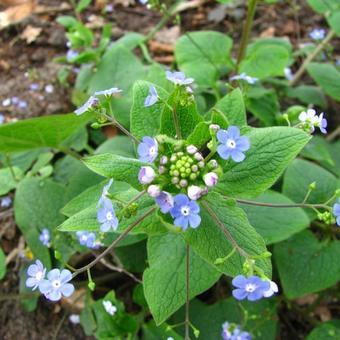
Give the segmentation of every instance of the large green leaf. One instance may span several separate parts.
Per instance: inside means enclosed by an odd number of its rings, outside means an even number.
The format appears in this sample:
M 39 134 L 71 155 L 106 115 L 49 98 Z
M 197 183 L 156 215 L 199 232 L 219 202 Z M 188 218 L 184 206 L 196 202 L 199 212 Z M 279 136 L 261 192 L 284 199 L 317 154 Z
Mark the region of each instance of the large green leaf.
M 337 283 L 340 278 L 340 264 L 339 260 L 340 254 L 340 241 L 337 240 L 319 241 L 311 231 L 306 230 L 289 239 L 275 245 L 274 250 L 274 255 L 284 291 L 287 297 L 291 299 L 299 297 L 310 293 L 314 293 L 330 287 Z
M 12 152 L 23 151 L 41 147 L 62 148 L 63 141 L 87 123 L 91 117 L 88 113 L 77 117 L 75 114 L 66 114 L 62 115 L 55 115 L 29 119 L 7 124 L 0 126 L 0 152 Z
M 310 75 L 321 88 L 331 97 L 337 100 L 340 100 L 340 73 L 332 64 L 311 63 L 307 66 L 307 70 Z
M 138 180 L 138 174 L 141 167 L 146 164 L 136 159 L 122 157 L 120 156 L 106 153 L 103 154 L 87 157 L 84 160 L 85 165 L 91 170 L 102 176 L 109 178 L 112 178 L 118 181 L 124 181 L 128 183 L 135 188 L 140 189 L 141 185 Z
M 245 318 L 244 310 L 248 313 L 248 318 L 243 330 L 252 334 L 254 340 L 275 340 L 277 331 L 277 318 L 276 314 L 277 302 L 274 298 L 268 299 L 264 299 L 255 303 L 247 301 L 238 301 L 232 297 L 227 299 L 219 301 L 211 305 L 204 304 L 201 300 L 196 299 L 190 303 L 190 320 L 195 327 L 200 331 L 198 338 L 200 340 L 221 339 L 222 326 L 225 321 L 243 326 Z M 185 316 L 184 308 L 183 308 L 171 318 L 171 321 L 176 324 L 181 322 Z M 194 335 L 192 333 L 192 339 L 195 339 Z
M 126 136 L 119 136 L 121 135 L 113 137 L 107 140 L 103 143 L 96 149 L 95 154 L 111 153 L 117 155 L 121 155 L 119 156 L 134 158 L 135 156 L 135 149 L 134 144 L 131 139 Z
M 318 106 L 322 108 L 326 108 L 327 106 L 326 98 L 324 94 L 320 88 L 316 86 L 305 85 L 301 85 L 301 86 L 294 87 L 292 88 L 288 88 L 287 93 L 288 97 L 300 100 L 303 103 L 308 105 L 313 104 Z
M 192 102 L 188 105 L 181 105 L 181 103 L 177 101 L 177 94 L 176 92 L 171 96 L 169 97 L 168 102 L 169 106 L 167 104 L 164 108 L 161 119 L 161 133 L 173 137 L 176 135 L 176 131 L 174 123 L 173 114 L 169 107 L 171 107 L 175 106 L 175 110 L 177 117 L 182 138 L 186 138 L 192 133 L 198 123 L 199 124 L 203 119 L 199 114 L 197 110 L 196 103 Z
M 233 163 L 231 160 L 225 168 L 225 174 L 221 177 L 218 185 L 216 186 L 216 190 L 223 194 L 238 197 L 254 197 L 259 195 L 272 186 L 279 177 L 283 171 L 301 150 L 311 137 L 301 130 L 295 128 L 285 127 L 272 127 L 268 128 L 252 128 L 247 135 L 250 140 L 250 148 L 246 153 L 246 159 L 240 163 Z
M 317 12 L 323 14 L 329 11 L 332 11 L 338 9 L 340 6 L 339 2 L 336 0 L 307 0 L 307 1 L 312 8 Z
M 14 204 L 15 219 L 17 224 L 24 236 L 26 241 L 36 258 L 39 258 L 46 266 L 50 267 L 50 258 L 48 248 L 41 243 L 39 239 L 40 230 L 48 228 L 52 233 L 55 229 L 64 219 L 60 212 L 63 205 L 64 187 L 49 179 L 43 180 L 36 178 L 27 178 L 20 183 L 17 189 Z
M 242 93 L 240 89 L 236 89 L 226 95 L 216 103 L 212 110 L 216 109 L 220 111 L 224 114 L 228 121 L 230 125 L 242 126 L 247 125 L 246 112 L 245 105 Z
M 338 5 L 338 10 L 332 12 L 327 18 L 327 20 L 330 26 L 337 34 L 338 35 L 340 35 L 340 2 Z
M 248 205 L 243 203 L 241 206 L 247 214 L 250 223 L 263 238 L 267 244 L 272 244 L 284 240 L 308 227 L 310 223 L 308 217 L 301 208 L 283 208 Z M 256 202 L 264 203 L 283 204 L 293 204 L 295 203 L 285 196 L 279 193 L 272 191 L 267 191 L 256 199 Z
M 339 186 L 339 183 L 336 177 L 321 167 L 311 162 L 304 160 L 296 159 L 288 168 L 284 176 L 283 189 L 283 193 L 297 203 L 301 203 L 304 199 L 309 189 L 309 185 L 315 181 L 316 187 L 311 193 L 306 202 L 309 203 L 322 203 L 328 200 Z M 309 216 L 314 217 L 315 213 L 309 209 L 307 212 Z
M 176 42 L 175 53 L 177 63 L 180 69 L 185 72 L 187 76 L 193 77 L 199 86 L 214 87 L 217 79 L 224 74 L 230 62 L 230 53 L 232 46 L 232 40 L 227 36 L 219 32 L 207 31 L 188 33 L 184 35 Z
M 186 302 L 186 244 L 181 235 L 177 234 L 168 233 L 163 235 L 153 236 L 148 239 L 148 252 L 149 268 L 145 270 L 143 277 L 144 293 L 152 314 L 157 325 L 163 322 Z M 190 261 L 190 298 L 192 298 L 208 289 L 216 282 L 220 275 L 215 269 L 202 259 L 191 249 L 189 257 Z
M 245 252 L 250 256 L 263 254 L 266 250 L 265 244 L 263 239 L 249 223 L 246 215 L 243 210 L 235 206 L 233 202 L 228 202 L 219 195 L 215 193 L 210 193 L 201 205 L 201 214 L 202 221 L 200 226 L 196 229 L 187 231 L 184 236 L 187 241 L 200 256 L 223 273 L 230 276 L 235 276 L 242 273 L 242 267 L 245 260 L 244 256 L 241 256 L 238 250 Z M 259 261 L 258 265 L 262 268 L 267 275 L 271 277 L 271 264 L 269 259 Z M 230 258 L 222 263 L 217 263 L 216 260 L 223 258 L 230 254 L 236 244 L 238 248 Z M 218 219 L 225 229 L 229 236 L 222 231 L 215 219 Z
M 144 103 L 145 99 L 148 95 L 150 86 L 155 86 L 149 82 L 143 81 L 139 81 L 134 84 L 133 91 L 133 103 L 130 116 L 131 118 L 130 129 L 131 127 L 131 133 L 138 138 L 141 139 L 145 136 L 155 136 L 159 132 L 160 126 L 161 115 L 164 108 L 164 102 L 160 101 L 149 107 L 144 107 Z M 155 85 L 158 95 L 163 101 L 167 100 L 168 94 L 165 90 Z
M 338 320 L 335 320 L 323 323 L 322 323 L 318 326 L 312 330 L 312 331 L 306 338 L 306 340 L 332 340 L 339 339 L 340 337 L 340 321 Z

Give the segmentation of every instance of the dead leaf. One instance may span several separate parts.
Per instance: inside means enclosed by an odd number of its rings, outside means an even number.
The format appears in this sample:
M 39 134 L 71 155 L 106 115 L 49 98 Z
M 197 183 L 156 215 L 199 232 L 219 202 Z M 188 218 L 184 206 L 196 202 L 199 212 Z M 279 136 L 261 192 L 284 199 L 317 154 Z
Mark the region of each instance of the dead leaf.
M 167 56 L 156 56 L 155 55 L 154 60 L 162 64 L 172 64 L 174 61 L 174 57 L 173 55 L 169 55 Z
M 76 290 L 75 291 L 71 296 L 67 298 L 63 298 L 61 301 L 62 305 L 67 309 L 72 311 L 73 312 L 79 313 L 84 309 L 85 303 L 85 298 L 87 290 L 85 288 L 81 288 Z
M 161 43 L 165 43 L 169 44 L 174 45 L 178 39 L 180 35 L 180 27 L 178 26 L 174 26 L 170 28 L 165 28 L 159 31 L 155 36 L 155 40 L 156 40 Z
M 332 315 L 329 309 L 325 306 L 319 306 L 314 310 L 315 315 L 319 316 L 321 321 L 324 322 L 330 321 L 332 319 Z
M 295 300 L 298 305 L 310 305 L 316 301 L 318 297 L 318 295 L 314 294 L 309 294 L 311 295 L 306 295 L 296 299 L 297 300 Z
M 262 32 L 261 31 L 260 37 L 263 38 L 270 38 L 274 37 L 275 33 L 275 27 L 268 27 L 267 29 Z
M 149 47 L 151 51 L 157 54 L 162 53 L 173 53 L 174 49 L 174 45 L 171 45 L 163 43 L 153 40 L 152 39 L 149 43 Z
M 24 40 L 29 44 L 35 41 L 42 31 L 42 28 L 36 27 L 34 27 L 30 25 L 29 24 L 21 34 L 20 37 Z
M 0 12 L 0 29 L 2 29 L 10 25 L 17 23 L 21 21 L 31 14 L 33 12 L 35 5 L 35 1 L 33 0 L 26 0 L 25 2 L 19 5 L 14 6 L 10 7 L 5 10 Z
M 14 6 L 22 4 L 28 1 L 26 0 L 0 0 L 0 4 L 2 5 L 9 6 Z

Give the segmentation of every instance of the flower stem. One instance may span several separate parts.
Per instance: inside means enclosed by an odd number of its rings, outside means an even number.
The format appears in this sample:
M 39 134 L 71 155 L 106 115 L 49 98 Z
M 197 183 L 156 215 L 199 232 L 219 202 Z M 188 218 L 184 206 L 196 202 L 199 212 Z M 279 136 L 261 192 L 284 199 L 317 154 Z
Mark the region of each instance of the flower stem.
M 255 13 L 258 0 L 249 0 L 248 3 L 248 9 L 246 21 L 244 25 L 244 28 L 242 33 L 241 42 L 238 54 L 236 68 L 237 73 L 238 71 L 239 66 L 245 55 L 246 50 L 248 43 L 251 30 Z
M 188 243 L 186 246 L 186 298 L 185 317 L 185 340 L 190 340 L 190 333 L 189 335 L 190 327 L 189 309 L 190 305 L 190 248 Z
M 296 84 L 300 79 L 304 73 L 309 63 L 311 63 L 315 58 L 327 45 L 330 41 L 335 35 L 335 31 L 331 30 L 330 30 L 325 38 L 316 48 L 305 60 L 298 70 L 295 74 L 293 78 L 288 85 L 292 86 L 296 85 Z
M 131 230 L 135 227 L 147 217 L 157 209 L 153 207 L 148 210 L 148 211 L 135 221 L 126 229 L 125 229 L 123 233 L 119 235 L 117 239 L 114 240 L 108 248 L 107 248 L 91 262 L 88 264 L 78 269 L 74 272 L 72 276 L 73 278 L 91 268 L 109 253 L 115 246 L 129 234 Z

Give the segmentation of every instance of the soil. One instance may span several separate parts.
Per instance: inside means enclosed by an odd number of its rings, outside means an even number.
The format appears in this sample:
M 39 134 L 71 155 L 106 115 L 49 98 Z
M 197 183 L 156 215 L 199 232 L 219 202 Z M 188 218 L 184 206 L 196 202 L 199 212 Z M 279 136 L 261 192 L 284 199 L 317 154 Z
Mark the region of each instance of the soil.
M 46 10 L 44 14 L 32 14 L 20 22 L 1 31 L 0 40 L 0 112 L 4 114 L 7 121 L 17 120 L 56 113 L 72 111 L 70 88 L 62 86 L 57 82 L 57 75 L 62 66 L 52 61 L 56 57 L 65 55 L 67 49 L 64 29 L 55 20 L 58 15 L 72 15 L 71 9 L 60 12 Z M 50 339 L 57 333 L 55 339 L 91 339 L 84 334 L 82 328 L 69 322 L 68 317 L 64 317 L 66 311 L 57 304 L 51 304 L 39 299 L 38 307 L 33 313 L 25 311 L 17 298 L 18 290 L 18 263 L 22 260 L 18 258 L 9 265 L 7 276 L 0 283 L 0 340 L 28 340 Z M 259 5 L 256 16 L 253 35 L 267 37 L 276 36 L 289 37 L 294 46 L 307 41 L 308 32 L 315 27 L 328 28 L 323 18 L 312 12 L 304 0 L 293 0 L 282 2 L 274 6 Z M 245 9 L 244 5 L 228 9 L 224 17 L 221 5 L 214 1 L 207 1 L 204 5 L 181 14 L 181 32 L 207 29 L 225 32 L 234 38 L 236 43 L 240 40 Z M 140 5 L 136 5 L 131 1 L 114 1 L 131 4 L 127 6 L 116 4 L 112 13 L 106 13 L 104 18 L 113 23 L 113 38 L 117 39 L 128 31 L 146 33 L 151 30 L 161 17 Z M 292 331 L 296 322 L 294 313 L 286 310 L 284 305 L 280 313 L 282 326 L 281 339 L 291 338 L 302 339 L 311 326 L 306 319 L 298 322 L 298 334 Z M 1 245 L 7 254 L 17 247 L 20 239 L 20 233 L 16 228 L 12 218 L 2 218 L 0 213 L 0 230 L 8 229 L 0 239 Z M 180 31 L 170 22 L 164 31 L 156 36 L 159 41 L 165 40 L 161 46 L 161 52 L 154 51 L 157 58 L 167 63 L 172 60 L 172 49 L 166 41 L 174 40 Z M 21 36 L 27 27 L 41 28 L 40 34 L 29 44 Z M 3 106 L 3 100 L 14 96 L 27 102 L 27 107 L 18 109 L 15 105 Z M 100 5 L 103 1 L 96 0 L 97 6 L 92 6 L 82 14 L 83 18 L 101 15 Z M 48 0 L 36 2 L 45 8 L 60 7 L 60 1 Z M 0 1 L 0 11 L 5 9 L 10 0 Z M 339 104 L 330 101 L 330 110 L 339 110 Z M 340 45 L 337 39 L 334 54 L 340 56 Z M 299 14 L 295 13 L 293 9 L 294 3 L 301 7 Z M 37 89 L 30 89 L 31 84 L 39 84 Z M 44 89 L 49 85 L 53 86 L 53 92 Z M 340 123 L 333 121 L 333 127 Z M 213 16 L 217 21 L 209 20 Z M 245 3 L 241 0 L 235 2 Z

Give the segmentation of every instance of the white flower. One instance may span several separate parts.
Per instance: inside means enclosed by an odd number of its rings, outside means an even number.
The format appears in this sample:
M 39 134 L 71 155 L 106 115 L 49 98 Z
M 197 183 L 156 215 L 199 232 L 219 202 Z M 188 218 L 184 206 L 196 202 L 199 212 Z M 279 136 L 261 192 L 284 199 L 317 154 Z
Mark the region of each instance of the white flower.
M 155 198 L 159 196 L 161 192 L 161 190 L 159 186 L 160 185 L 150 185 L 147 190 L 147 191 L 149 195 L 150 196 L 154 198 Z
M 191 200 L 195 200 L 199 199 L 202 195 L 202 189 L 198 186 L 192 185 L 188 187 L 188 196 Z
M 208 187 L 211 187 L 216 185 L 218 181 L 218 177 L 216 173 L 212 172 L 209 172 L 203 176 L 203 179 L 205 183 Z
M 300 113 L 299 118 L 299 120 L 303 123 L 304 127 L 309 128 L 310 132 L 314 132 L 315 128 L 315 127 L 319 127 L 322 133 L 327 133 L 326 129 L 327 125 L 327 121 L 324 117 L 324 113 L 322 113 L 318 116 L 316 113 L 316 111 L 312 109 L 308 109 L 307 112 L 304 111 Z
M 111 301 L 107 300 L 103 300 L 103 303 L 102 301 L 105 311 L 112 316 L 114 316 L 114 315 L 117 311 L 117 307 L 113 305 Z
M 272 296 L 273 295 L 278 292 L 278 287 L 276 283 L 272 281 L 270 281 L 270 288 L 266 291 L 263 292 L 263 296 L 267 298 Z
M 189 145 L 188 147 L 187 145 L 186 151 L 190 154 L 194 154 L 198 151 L 197 147 L 196 147 L 193 145 Z
M 294 77 L 294 75 L 291 68 L 287 67 L 285 68 L 284 69 L 284 74 L 287 80 L 289 80 L 289 81 L 293 79 Z
M 71 314 L 69 317 L 69 321 L 73 324 L 79 324 L 80 322 L 80 316 L 77 314 Z

